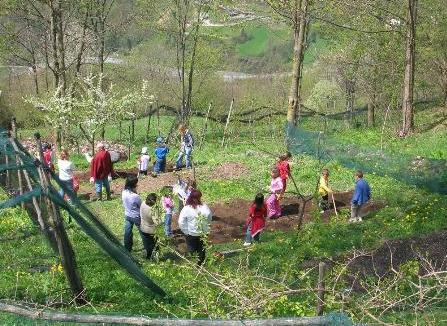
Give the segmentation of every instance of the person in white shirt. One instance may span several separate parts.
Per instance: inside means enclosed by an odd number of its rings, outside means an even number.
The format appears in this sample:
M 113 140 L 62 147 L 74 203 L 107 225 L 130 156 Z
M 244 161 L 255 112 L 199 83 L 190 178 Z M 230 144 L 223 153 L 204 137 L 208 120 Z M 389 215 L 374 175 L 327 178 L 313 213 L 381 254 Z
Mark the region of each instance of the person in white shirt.
M 193 189 L 190 194 L 183 209 L 181 210 L 178 222 L 180 229 L 185 235 L 188 252 L 193 253 L 198 252 L 198 263 L 199 267 L 204 262 L 205 256 L 205 245 L 202 237 L 205 236 L 209 233 L 209 227 L 212 217 L 212 213 L 209 207 L 201 202 L 201 197 L 202 195 L 200 191 Z
M 150 157 L 147 153 L 148 151 L 147 147 L 143 147 L 141 151 L 141 154 L 139 158 L 138 159 L 138 163 L 139 175 L 143 175 L 147 176 L 148 166 L 150 161 Z
M 67 189 L 74 193 L 73 185 L 74 169 L 74 165 L 69 159 L 69 155 L 67 151 L 66 150 L 62 150 L 60 154 L 60 158 L 59 158 L 57 163 L 59 174 L 59 178 L 61 182 L 61 183 L 65 185 Z M 65 194 L 65 193 L 64 189 L 60 188 L 59 193 L 63 199 Z

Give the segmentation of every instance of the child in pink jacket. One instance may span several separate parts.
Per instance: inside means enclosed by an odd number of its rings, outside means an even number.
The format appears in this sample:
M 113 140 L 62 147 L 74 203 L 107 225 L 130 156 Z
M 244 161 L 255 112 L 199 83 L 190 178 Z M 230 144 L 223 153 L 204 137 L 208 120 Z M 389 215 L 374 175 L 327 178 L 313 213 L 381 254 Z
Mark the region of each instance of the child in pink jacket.
M 269 189 L 270 195 L 266 201 L 267 209 L 267 214 L 268 218 L 273 219 L 279 218 L 281 215 L 281 208 L 279 202 L 279 198 L 282 193 L 283 189 L 283 182 L 280 176 L 279 170 L 276 167 L 272 169 L 271 174 L 272 180 Z

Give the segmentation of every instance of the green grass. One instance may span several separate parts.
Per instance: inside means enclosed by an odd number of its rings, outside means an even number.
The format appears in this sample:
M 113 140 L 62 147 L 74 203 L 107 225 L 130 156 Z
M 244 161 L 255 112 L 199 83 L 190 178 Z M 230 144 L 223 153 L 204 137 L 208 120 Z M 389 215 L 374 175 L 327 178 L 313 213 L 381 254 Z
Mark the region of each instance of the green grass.
M 241 247 L 241 241 L 211 246 L 206 266 L 209 271 L 217 273 L 228 283 L 240 279 L 240 290 L 248 296 L 253 296 L 254 285 L 275 286 L 257 278 L 256 273 L 277 280 L 284 280 L 293 287 L 316 282 L 314 273 L 303 278 L 304 271 L 297 267 L 303 262 L 314 257 L 330 257 L 346 253 L 353 249 L 375 248 L 387 239 L 403 238 L 427 234 L 447 228 L 447 198 L 417 189 L 391 177 L 368 174 L 366 177 L 373 189 L 373 200 L 386 203 L 384 208 L 368 216 L 363 223 L 353 225 L 346 222 L 349 212 L 345 209 L 328 224 L 322 224 L 316 211 L 313 221 L 305 225 L 301 231 L 279 232 L 264 232 L 261 242 L 244 253 L 221 261 L 212 257 L 212 251 Z M 243 310 L 236 316 L 231 313 L 238 300 L 228 293 L 223 293 L 204 276 L 184 263 L 171 261 L 147 262 L 143 260 L 142 245 L 139 237 L 135 235 L 137 251 L 133 254 L 141 263 L 146 273 L 176 299 L 171 302 L 158 301 L 132 280 L 110 259 L 74 224 L 67 230 L 74 245 L 80 272 L 93 306 L 83 307 L 84 312 L 143 314 L 151 316 L 176 316 L 189 318 L 206 317 L 220 318 L 297 316 L 314 314 L 314 295 L 287 296 L 275 299 L 260 311 Z M 231 138 L 228 147 L 220 148 L 222 126 L 212 123 L 202 150 L 195 152 L 198 182 L 206 203 L 230 201 L 236 198 L 252 199 L 254 194 L 269 184 L 269 168 L 275 159 L 264 151 L 280 154 L 284 149 L 281 141 L 283 120 L 279 118 L 272 121 L 280 132 L 275 138 L 270 136 L 272 129 L 268 124 L 255 125 L 256 145 L 252 145 L 252 132 L 243 133 L 243 126 L 236 124 L 230 125 Z M 71 300 L 63 274 L 57 268 L 59 261 L 39 235 L 25 239 L 3 242 L 0 248 L 0 269 L 2 277 L 0 284 L 0 297 L 44 303 L 48 300 Z M 293 157 L 293 174 L 302 193 L 312 194 L 321 166 L 315 158 L 307 155 L 297 155 Z M 385 137 L 385 149 L 396 153 L 400 145 L 404 154 L 425 155 L 428 150 L 419 143 L 431 141 L 435 146 L 432 150 L 443 150 L 444 140 L 435 141 L 436 132 L 430 131 L 403 140 Z M 87 204 L 120 240 L 123 235 L 123 209 L 120 199 L 108 202 Z M 35 230 L 23 212 L 16 208 L 1 211 L 0 229 L 5 236 L 21 235 L 21 230 Z M 381 133 L 379 129 L 358 131 L 344 128 L 334 134 L 342 142 L 352 142 L 362 146 L 376 146 Z M 333 160 L 325 164 L 331 171 L 332 187 L 340 191 L 353 189 L 352 170 Z M 248 167 L 248 173 L 240 178 L 229 180 L 213 180 L 211 176 L 214 168 L 225 162 L 240 162 Z M 133 156 L 137 154 L 144 142 L 145 119 L 137 122 L 137 139 L 134 145 Z M 203 119 L 192 119 L 191 128 L 199 141 L 198 133 L 203 123 Z M 117 128 L 110 127 L 106 131 L 107 139 L 119 139 Z M 161 129 L 166 131 L 173 117 L 161 117 Z M 32 266 L 48 266 L 50 270 L 37 273 L 32 271 Z M 132 167 L 136 163 L 132 160 L 118 164 L 117 168 Z M 152 129 L 149 146 L 152 150 L 157 131 Z M 328 310 L 340 310 L 336 303 L 328 303 Z M 87 168 L 81 158 L 76 158 L 78 167 Z M 176 147 L 172 146 L 171 158 L 175 156 Z M 74 307 L 68 305 L 67 310 L 73 311 Z M 215 302 L 210 307 L 205 302 Z
M 248 36 L 249 34 L 249 40 L 246 42 L 241 44 L 237 46 L 238 53 L 242 56 L 248 56 L 246 57 L 255 56 L 261 56 L 265 52 L 269 39 L 269 32 L 267 27 L 260 26 L 253 29 L 249 31 Z

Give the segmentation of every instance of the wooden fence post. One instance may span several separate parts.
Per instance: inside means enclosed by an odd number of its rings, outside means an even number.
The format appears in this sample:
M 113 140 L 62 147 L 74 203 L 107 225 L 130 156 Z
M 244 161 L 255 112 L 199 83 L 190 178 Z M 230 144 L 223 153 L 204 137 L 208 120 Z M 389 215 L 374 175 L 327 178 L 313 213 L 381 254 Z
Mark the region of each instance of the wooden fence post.
M 233 98 L 230 105 L 229 111 L 228 113 L 226 122 L 222 139 L 221 147 L 223 147 L 225 142 L 225 138 L 228 126 L 230 121 L 231 115 L 233 108 L 234 102 L 234 98 Z
M 42 167 L 42 163 L 44 162 L 40 134 L 36 132 L 35 137 L 36 143 L 40 158 L 41 164 L 38 168 L 40 182 L 43 190 L 48 216 L 53 228 L 58 250 L 60 255 L 62 265 L 66 276 L 70 286 L 71 290 L 75 297 L 75 301 L 80 302 L 84 302 L 84 288 L 78 274 L 75 256 L 74 252 L 67 234 L 64 227 L 60 212 L 57 206 L 51 201 L 47 195 L 50 190 L 50 184 L 47 173 Z
M 318 285 L 317 286 L 317 305 L 316 312 L 317 316 L 322 316 L 324 311 L 324 296 L 325 290 L 324 277 L 326 264 L 324 262 L 320 262 L 319 265 Z
M 17 172 L 18 176 L 19 190 L 19 194 L 22 195 L 23 195 L 23 187 L 22 174 L 21 169 L 18 169 Z M 14 118 L 12 118 L 11 123 L 12 133 L 12 137 L 13 139 L 17 139 L 17 132 L 16 119 Z M 20 164 L 19 156 L 16 153 L 16 163 L 18 167 Z M 25 204 L 23 201 L 21 204 L 22 209 L 25 209 Z

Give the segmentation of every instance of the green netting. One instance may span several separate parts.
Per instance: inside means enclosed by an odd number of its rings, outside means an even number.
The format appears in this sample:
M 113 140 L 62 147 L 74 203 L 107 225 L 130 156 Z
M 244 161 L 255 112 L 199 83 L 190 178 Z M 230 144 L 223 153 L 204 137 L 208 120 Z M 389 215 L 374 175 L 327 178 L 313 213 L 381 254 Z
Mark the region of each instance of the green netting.
M 60 196 L 54 187 L 50 184 L 45 193 L 39 185 L 39 173 L 34 159 L 19 142 L 10 139 L 8 132 L 0 131 L 0 172 L 3 171 L 2 176 L 7 171 L 22 169 L 27 172 L 33 185 L 33 190 L 21 195 L 17 195 L 8 200 L 0 202 L 0 209 L 12 207 L 29 200 L 36 196 L 45 195 L 59 207 L 65 209 L 87 235 L 91 237 L 100 247 L 136 280 L 156 294 L 163 296 L 167 295 L 162 289 L 144 274 L 134 259 L 109 229 L 93 214 L 89 210 L 81 201 L 77 199 L 76 195 L 65 186 L 54 173 L 50 171 L 53 180 L 57 183 L 59 187 L 63 188 L 71 200 L 73 205 L 67 204 Z M 18 155 L 24 166 L 18 166 L 16 159 Z M 18 150 L 14 150 L 12 142 L 17 146 Z M 16 184 L 13 188 L 18 188 Z M 10 180 L 4 184 L 10 183 Z
M 388 153 L 373 146 L 369 148 L 358 146 L 352 143 L 346 143 L 338 141 L 333 137 L 322 132 L 313 132 L 298 128 L 287 126 L 287 141 L 289 151 L 295 154 L 305 154 L 314 157 L 323 162 L 335 160 L 345 167 L 351 169 L 355 170 L 359 169 L 366 173 L 373 173 L 377 175 L 391 177 L 397 180 L 428 191 L 446 195 L 447 193 L 447 160 L 413 157 L 403 154 Z
M 15 197 L 3 202 L 0 202 L 0 209 L 3 209 L 13 207 L 18 205 L 24 202 L 31 200 L 33 197 L 40 196 L 42 192 L 42 188 L 40 187 L 35 187 L 33 190 L 26 193 L 22 195 Z

